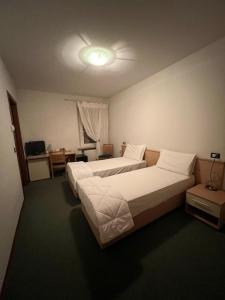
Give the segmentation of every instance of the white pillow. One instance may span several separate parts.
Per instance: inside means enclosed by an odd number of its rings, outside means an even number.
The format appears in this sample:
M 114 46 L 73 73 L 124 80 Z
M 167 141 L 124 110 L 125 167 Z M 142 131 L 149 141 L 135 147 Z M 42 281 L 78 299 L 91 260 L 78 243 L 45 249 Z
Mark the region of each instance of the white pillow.
M 123 156 L 127 158 L 133 159 L 136 160 L 142 160 L 143 158 L 146 147 L 146 145 L 135 145 L 127 144 L 126 147 L 125 151 Z
M 179 152 L 175 152 L 167 150 L 161 150 L 160 152 L 160 156 L 158 161 L 157 164 L 158 167 L 164 169 L 174 172 L 189 176 L 193 173 L 194 166 L 195 162 L 196 154 L 183 153 Z

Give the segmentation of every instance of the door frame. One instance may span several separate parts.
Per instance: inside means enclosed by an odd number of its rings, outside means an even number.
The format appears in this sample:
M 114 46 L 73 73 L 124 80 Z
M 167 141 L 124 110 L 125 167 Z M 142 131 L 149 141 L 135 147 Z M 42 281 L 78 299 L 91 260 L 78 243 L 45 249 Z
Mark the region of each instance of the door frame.
M 29 176 L 25 157 L 24 152 L 22 139 L 20 127 L 18 112 L 17 107 L 17 103 L 10 93 L 7 90 L 7 94 L 9 105 L 9 109 L 11 117 L 12 125 L 13 125 L 15 129 L 13 132 L 15 142 L 15 146 L 14 151 L 16 152 L 17 156 L 20 173 L 21 179 L 22 184 L 25 185 L 29 182 Z

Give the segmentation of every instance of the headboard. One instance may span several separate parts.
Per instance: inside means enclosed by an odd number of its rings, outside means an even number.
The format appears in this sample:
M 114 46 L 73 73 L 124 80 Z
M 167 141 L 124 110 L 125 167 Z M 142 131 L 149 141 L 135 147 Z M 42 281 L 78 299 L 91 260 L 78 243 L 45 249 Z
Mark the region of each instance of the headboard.
M 144 155 L 144 160 L 146 160 L 148 168 L 150 166 L 152 166 L 156 164 L 158 160 L 160 155 L 160 151 L 156 150 L 146 149 Z M 126 145 L 122 145 L 121 148 L 121 155 L 122 157 L 124 153 L 126 148 Z
M 199 158 L 197 157 L 194 170 L 195 182 L 197 184 L 201 184 L 199 183 L 205 184 L 207 183 L 209 179 L 209 175 L 212 162 L 213 161 L 209 159 Z M 219 188 L 222 188 L 223 184 L 224 175 L 225 167 L 225 162 L 221 161 L 215 161 L 213 168 L 213 171 L 212 175 Z M 144 159 L 146 160 L 148 168 L 150 166 L 156 165 L 160 155 L 160 151 L 156 150 L 147 149 L 145 150 Z M 123 156 L 126 146 L 122 145 L 121 153 Z
M 144 156 L 144 160 L 146 160 L 148 168 L 150 166 L 156 165 L 156 164 L 158 160 L 160 155 L 160 151 L 156 150 L 146 149 L 145 152 Z
M 195 166 L 194 173 L 196 181 L 196 183 L 203 183 L 203 184 L 207 183 L 209 179 L 210 169 L 212 164 L 212 160 L 201 158 L 197 158 Z M 218 187 L 218 188 L 222 188 L 223 184 L 224 175 L 225 167 L 225 163 L 222 161 L 215 161 L 214 164 L 213 169 L 212 176 Z

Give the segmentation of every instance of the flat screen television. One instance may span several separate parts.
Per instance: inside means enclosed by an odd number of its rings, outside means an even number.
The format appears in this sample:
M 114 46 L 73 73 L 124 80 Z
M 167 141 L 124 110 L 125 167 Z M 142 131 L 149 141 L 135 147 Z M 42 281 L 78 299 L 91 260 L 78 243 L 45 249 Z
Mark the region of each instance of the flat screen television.
M 44 154 L 46 151 L 45 146 L 45 142 L 43 141 L 33 141 L 25 143 L 25 152 L 27 156 L 30 155 L 37 155 Z

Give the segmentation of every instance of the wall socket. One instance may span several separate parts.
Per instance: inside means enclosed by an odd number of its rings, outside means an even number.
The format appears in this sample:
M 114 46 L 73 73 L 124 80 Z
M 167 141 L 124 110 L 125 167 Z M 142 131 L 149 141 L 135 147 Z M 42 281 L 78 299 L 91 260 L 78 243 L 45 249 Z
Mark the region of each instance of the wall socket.
M 220 159 L 220 153 L 212 152 L 211 154 L 211 158 L 216 159 Z

